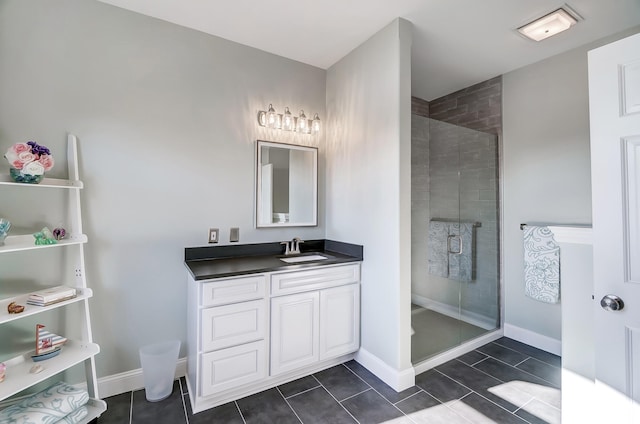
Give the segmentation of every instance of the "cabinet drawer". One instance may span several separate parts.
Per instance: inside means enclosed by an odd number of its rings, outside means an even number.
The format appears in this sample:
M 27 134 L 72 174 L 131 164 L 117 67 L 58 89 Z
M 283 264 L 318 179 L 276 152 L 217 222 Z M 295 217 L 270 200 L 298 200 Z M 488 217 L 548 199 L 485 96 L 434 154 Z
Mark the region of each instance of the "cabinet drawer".
M 200 386 L 201 396 L 206 396 L 259 380 L 266 377 L 266 353 L 264 341 L 259 341 L 201 355 L 201 365 Z
M 276 273 L 271 276 L 271 292 L 273 296 L 276 296 L 319 289 L 352 283 L 359 282 L 360 276 L 360 264 L 350 264 L 348 265 L 321 267 L 309 270 L 284 273 Z
M 202 331 L 201 336 L 201 350 L 207 352 L 265 338 L 265 325 L 267 320 L 266 311 L 266 300 L 256 300 L 248 302 L 209 308 L 201 310 Z
M 266 278 L 263 274 L 251 276 L 229 279 L 225 279 L 202 283 L 201 306 L 212 306 L 228 304 L 261 298 L 265 296 Z

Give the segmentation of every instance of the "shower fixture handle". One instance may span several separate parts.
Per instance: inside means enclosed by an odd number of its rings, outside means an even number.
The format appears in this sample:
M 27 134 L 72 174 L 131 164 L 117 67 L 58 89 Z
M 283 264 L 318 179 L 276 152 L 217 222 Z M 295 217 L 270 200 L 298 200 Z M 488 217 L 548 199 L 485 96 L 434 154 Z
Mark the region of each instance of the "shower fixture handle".
M 447 249 L 448 253 L 457 255 L 462 254 L 462 236 L 460 235 L 449 235 L 447 238 Z M 458 240 L 458 249 L 457 251 L 453 251 L 451 246 L 452 246 L 451 242 L 454 238 Z

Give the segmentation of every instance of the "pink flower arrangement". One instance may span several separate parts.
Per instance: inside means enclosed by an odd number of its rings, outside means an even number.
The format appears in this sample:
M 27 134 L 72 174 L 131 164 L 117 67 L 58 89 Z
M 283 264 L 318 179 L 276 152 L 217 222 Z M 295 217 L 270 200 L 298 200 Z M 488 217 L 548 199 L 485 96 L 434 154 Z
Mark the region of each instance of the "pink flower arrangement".
M 22 175 L 42 175 L 53 168 L 54 164 L 54 160 L 48 148 L 31 141 L 25 143 L 17 143 L 8 149 L 5 156 L 12 168 L 19 170 Z

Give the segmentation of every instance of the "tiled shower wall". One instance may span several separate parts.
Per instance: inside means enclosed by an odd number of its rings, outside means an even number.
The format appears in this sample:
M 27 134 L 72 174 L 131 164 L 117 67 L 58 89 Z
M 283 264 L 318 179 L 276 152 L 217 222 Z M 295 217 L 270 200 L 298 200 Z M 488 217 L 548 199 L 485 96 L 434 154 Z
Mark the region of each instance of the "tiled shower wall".
M 495 324 L 498 318 L 499 277 L 498 222 L 498 137 L 501 133 L 501 76 L 429 102 L 416 98 L 412 99 L 412 219 L 412 293 L 454 310 L 458 308 L 458 293 L 461 288 L 461 308 L 468 317 Z M 474 281 L 460 283 L 428 274 L 427 259 L 427 237 L 429 220 L 435 218 L 456 219 L 459 212 L 461 221 L 477 222 L 474 256 Z

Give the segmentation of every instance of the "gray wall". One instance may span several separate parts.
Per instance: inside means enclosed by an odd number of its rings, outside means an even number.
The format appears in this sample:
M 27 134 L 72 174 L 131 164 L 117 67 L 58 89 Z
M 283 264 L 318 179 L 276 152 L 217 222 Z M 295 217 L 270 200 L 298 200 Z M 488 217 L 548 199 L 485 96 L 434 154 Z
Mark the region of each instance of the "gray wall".
M 503 242 L 504 260 L 505 324 L 533 332 L 557 341 L 561 339 L 561 304 L 547 304 L 536 301 L 524 296 L 522 234 L 519 227 L 522 222 L 566 223 L 591 223 L 591 200 L 587 57 L 588 50 L 639 31 L 637 27 L 629 31 L 565 53 L 503 75 L 503 143 L 504 233 Z
M 330 131 L 327 137 L 327 194 L 326 199 L 327 237 L 364 245 L 364 260 L 362 267 L 361 354 L 367 354 L 365 365 L 384 364 L 373 371 L 391 385 L 397 383 L 398 374 L 410 370 L 410 378 L 413 385 L 413 372 L 410 362 L 410 177 L 410 89 L 408 85 L 410 65 L 410 24 L 403 20 L 396 20 L 330 68 L 327 73 L 327 106 Z M 391 370 L 386 376 L 379 372 Z
M 206 244 L 208 227 L 219 227 L 221 243 L 228 244 L 230 227 L 239 226 L 241 243 L 284 240 L 298 235 L 304 239 L 324 238 L 324 187 L 320 187 L 320 226 L 311 228 L 254 230 L 254 168 L 256 139 L 322 146 L 324 136 L 283 135 L 257 126 L 256 112 L 271 103 L 281 112 L 285 106 L 325 116 L 325 71 L 175 25 L 93 1 L 75 0 L 3 0 L 0 4 L 0 145 L 4 149 L 15 142 L 33 139 L 51 148 L 59 162 L 49 176 L 65 177 L 66 132 L 79 136 L 84 221 L 89 240 L 87 247 L 87 278 L 96 295 L 91 301 L 94 336 L 103 349 L 97 358 L 98 374 L 104 376 L 139 368 L 138 347 L 149 343 L 172 338 L 186 340 L 186 272 L 183 265 L 184 247 Z M 30 203 L 24 192 L 15 190 L 0 202 L 0 216 L 21 220 L 22 211 L 31 207 L 33 221 L 25 219 L 24 225 L 58 224 L 59 217 L 50 218 L 47 208 L 55 209 L 56 199 Z M 3 288 L 9 275 L 18 275 L 22 254 L 15 254 L 0 265 Z M 320 148 L 320 182 L 324 182 L 324 147 Z M 55 274 L 40 273 L 42 283 L 56 283 Z M 0 165 L 0 172 L 8 172 L 8 164 Z M 48 263 L 59 264 L 54 257 Z

